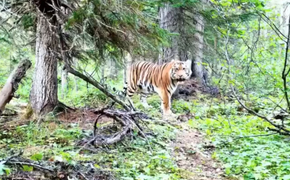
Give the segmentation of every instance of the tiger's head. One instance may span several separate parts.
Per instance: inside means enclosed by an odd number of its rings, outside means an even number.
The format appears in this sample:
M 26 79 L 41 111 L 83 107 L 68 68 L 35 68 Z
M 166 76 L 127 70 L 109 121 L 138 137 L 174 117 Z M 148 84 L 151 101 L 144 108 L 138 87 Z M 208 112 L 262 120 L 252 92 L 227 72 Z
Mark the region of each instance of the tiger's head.
M 191 60 L 184 61 L 172 60 L 173 65 L 172 66 L 170 73 L 170 76 L 172 80 L 176 80 L 178 82 L 182 82 L 190 78 L 191 74 L 192 74 L 191 67 Z

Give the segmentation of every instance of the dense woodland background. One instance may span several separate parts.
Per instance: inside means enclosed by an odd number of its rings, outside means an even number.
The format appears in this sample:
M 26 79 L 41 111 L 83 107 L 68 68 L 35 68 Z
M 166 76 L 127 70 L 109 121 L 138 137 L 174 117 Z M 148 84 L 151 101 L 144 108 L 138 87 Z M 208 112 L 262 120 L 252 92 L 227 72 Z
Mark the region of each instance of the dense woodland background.
M 3 0 L 0 3 L 0 88 L 3 88 L 9 76 L 18 65 L 25 60 L 31 61 L 32 65 L 19 85 L 9 104 L 2 106 L 0 97 L 0 110 L 4 110 L 0 118 L 0 178 L 14 177 L 30 179 L 38 178 L 59 179 L 70 177 L 77 179 L 281 179 L 285 180 L 290 179 L 289 113 L 290 109 L 289 90 L 289 64 L 290 18 L 289 1 L 257 0 L 145 0 L 139 1 L 121 0 Z M 116 106 L 110 108 L 123 113 L 121 119 L 131 118 L 126 112 L 126 105 L 121 97 L 127 66 L 133 62 L 142 60 L 155 62 L 159 64 L 170 61 L 173 57 L 183 61 L 192 59 L 192 79 L 178 90 L 173 101 L 172 110 L 181 116 L 174 122 L 162 122 L 159 97 L 155 94 L 149 98 L 149 103 L 154 109 L 144 110 L 137 97 L 133 97 L 138 109 L 153 119 L 141 118 L 141 130 L 138 123 L 124 136 L 120 136 L 121 142 L 104 145 L 90 145 L 89 138 L 95 137 L 94 126 L 110 127 L 112 132 L 117 132 L 105 117 L 102 122 L 94 125 L 100 111 L 95 110 L 116 101 Z M 126 57 L 129 52 L 132 57 L 132 61 Z

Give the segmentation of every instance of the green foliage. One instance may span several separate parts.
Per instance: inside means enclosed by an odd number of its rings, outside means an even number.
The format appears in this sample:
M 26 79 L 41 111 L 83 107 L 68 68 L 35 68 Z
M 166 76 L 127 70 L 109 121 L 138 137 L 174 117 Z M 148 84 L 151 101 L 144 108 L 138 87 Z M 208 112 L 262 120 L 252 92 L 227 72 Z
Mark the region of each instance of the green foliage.
M 23 171 L 32 172 L 33 170 L 33 166 L 23 165 L 22 164 L 23 170 Z
M 31 159 L 35 161 L 39 161 L 43 159 L 43 154 L 42 153 L 38 153 L 33 155 L 32 154 Z
M 4 163 L 5 162 L 0 162 L 0 176 L 5 175 L 3 174 L 9 175 L 11 171 L 11 169 L 5 166 Z
M 22 18 L 21 19 L 22 27 L 23 25 L 24 29 L 28 30 L 29 28 L 34 26 L 35 22 L 35 18 L 34 14 L 24 14 Z
M 91 131 L 86 130 L 80 131 L 79 127 L 66 126 L 65 124 L 61 125 L 54 125 L 54 122 L 45 122 L 39 127 L 32 123 L 27 126 L 21 126 L 17 128 L 16 132 L 7 133 L 3 132 L 0 133 L 1 136 L 6 136 L 6 138 L 11 140 L 5 149 L 0 149 L 0 157 L 6 156 L 7 150 L 15 149 L 15 150 L 24 148 L 24 152 L 26 152 L 26 148 L 37 147 L 41 149 L 35 153 L 30 155 L 30 151 L 28 155 L 30 159 L 38 161 L 50 159 L 50 161 L 58 161 L 70 165 L 74 165 L 81 160 L 82 163 L 89 162 L 94 162 L 94 166 L 99 170 L 110 171 L 119 179 L 172 179 L 180 179 L 181 177 L 180 170 L 175 163 L 170 152 L 166 148 L 170 141 L 175 138 L 176 129 L 170 126 L 162 126 L 151 124 L 148 125 L 157 137 L 148 136 L 148 141 L 146 141 L 135 134 L 134 140 L 127 139 L 121 144 L 107 146 L 108 151 L 99 151 L 92 154 L 84 150 L 79 153 L 79 148 L 75 148 L 74 143 L 83 136 L 91 133 Z M 5 173 L 11 172 L 7 167 L 0 164 L 0 172 Z M 26 165 L 22 165 L 23 171 L 33 171 L 33 167 Z M 45 148 L 47 144 L 51 148 Z
M 272 133 L 267 131 L 267 129 L 270 125 L 263 120 L 255 116 L 250 115 L 242 110 L 237 102 L 231 102 L 229 101 L 221 102 L 217 99 L 209 100 L 204 101 L 207 98 L 201 97 L 202 101 L 194 101 L 191 111 L 195 113 L 195 119 L 188 121 L 188 125 L 193 128 L 197 128 L 206 133 L 207 137 L 211 140 L 216 147 L 216 151 L 211 156 L 225 163 L 225 173 L 229 176 L 243 177 L 243 179 L 277 179 L 287 179 L 289 173 L 289 164 L 286 157 L 289 156 L 288 138 L 277 134 L 266 136 L 262 135 Z M 265 106 L 263 111 L 269 107 L 269 103 L 259 102 Z
M 192 112 L 191 111 L 193 104 L 190 102 L 182 100 L 175 100 L 177 101 L 173 101 L 172 105 L 172 109 L 178 113 L 188 112 Z

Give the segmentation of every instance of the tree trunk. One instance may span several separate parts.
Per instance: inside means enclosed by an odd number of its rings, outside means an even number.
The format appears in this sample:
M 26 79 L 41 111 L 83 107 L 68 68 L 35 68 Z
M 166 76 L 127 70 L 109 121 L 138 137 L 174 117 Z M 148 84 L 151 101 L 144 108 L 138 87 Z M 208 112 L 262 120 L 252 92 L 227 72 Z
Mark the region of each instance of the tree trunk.
M 20 62 L 18 66 L 10 75 L 6 83 L 0 92 L 0 115 L 1 115 L 4 109 L 6 104 L 12 99 L 14 94 L 18 88 L 18 85 L 22 79 L 25 75 L 26 71 L 31 67 L 31 63 L 29 60 L 25 60 L 25 61 Z
M 159 23 L 160 27 L 172 33 L 180 33 L 180 27 L 182 19 L 181 16 L 181 9 L 172 7 L 170 3 L 166 3 L 164 6 L 160 8 L 159 13 L 159 19 L 160 19 Z M 159 54 L 159 64 L 170 61 L 173 58 L 179 58 L 179 41 L 180 39 L 178 35 L 174 36 L 172 36 L 170 40 L 170 47 L 163 47 L 162 50 L 161 54 Z
M 49 17 L 45 18 L 41 12 L 38 12 L 37 24 L 36 45 L 36 55 L 35 72 L 34 72 L 32 88 L 30 94 L 30 100 L 31 106 L 35 114 L 45 114 L 53 110 L 58 103 L 57 82 L 57 59 L 54 52 L 57 52 L 57 46 L 58 48 L 57 41 L 58 39 L 56 35 L 57 33 L 55 28 L 56 24 L 56 19 L 52 17 L 50 19 Z
M 204 28 L 204 19 L 202 15 L 198 14 L 196 14 L 195 19 L 196 25 L 195 23 L 195 28 L 196 32 L 194 35 L 194 40 L 193 44 L 195 55 L 192 68 L 192 76 L 197 78 L 200 82 L 204 83 L 203 74 L 202 57 L 203 59 L 203 46 L 204 42 L 203 38 Z

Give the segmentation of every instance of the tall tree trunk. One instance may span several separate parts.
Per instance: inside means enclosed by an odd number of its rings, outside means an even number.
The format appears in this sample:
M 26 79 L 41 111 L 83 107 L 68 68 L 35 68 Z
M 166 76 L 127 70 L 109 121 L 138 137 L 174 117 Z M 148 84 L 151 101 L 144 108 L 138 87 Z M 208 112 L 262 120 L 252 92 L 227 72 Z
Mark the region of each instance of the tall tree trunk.
M 172 7 L 170 3 L 166 3 L 164 6 L 159 9 L 159 23 L 160 27 L 172 33 L 180 33 L 180 26 L 182 18 L 181 17 L 181 9 Z M 179 44 L 178 42 L 180 39 L 178 35 L 174 36 L 172 36 L 170 40 L 170 47 L 163 47 L 162 50 L 161 54 L 159 54 L 159 62 L 160 64 L 164 62 L 170 61 L 173 58 L 179 58 Z
M 194 40 L 193 44 L 195 57 L 194 58 L 194 62 L 192 68 L 192 76 L 197 78 L 200 82 L 204 83 L 203 72 L 202 60 L 203 56 L 203 46 L 204 42 L 203 38 L 204 30 L 204 19 L 202 15 L 198 14 L 196 14 L 195 19 L 195 28 L 196 32 L 194 35 Z
M 32 87 L 30 94 L 30 100 L 31 106 L 33 110 L 36 114 L 45 114 L 53 110 L 58 103 L 57 82 L 57 59 L 55 55 L 57 48 L 57 41 L 58 39 L 56 35 L 56 29 L 52 26 L 56 26 L 56 19 L 54 18 L 45 17 L 44 14 L 38 11 L 37 25 L 36 44 L 36 59 L 35 68 Z M 43 1 L 39 3 L 44 3 Z
M 170 47 L 164 47 L 159 57 L 159 63 L 169 61 L 173 58 L 176 58 L 182 61 L 188 60 L 188 52 L 191 52 L 193 60 L 192 71 L 193 71 L 192 76 L 198 78 L 202 83 L 203 75 L 202 59 L 203 57 L 203 45 L 204 21 L 203 16 L 197 13 L 193 13 L 196 11 L 192 8 L 192 12 L 187 12 L 187 18 L 190 13 L 191 19 L 185 19 L 185 13 L 182 8 L 176 7 L 172 7 L 171 3 L 166 3 L 163 8 L 162 6 L 159 11 L 159 15 L 160 21 L 159 20 L 160 27 L 167 30 L 172 33 L 178 33 L 180 36 L 172 36 L 170 40 Z M 188 26 L 188 24 L 193 24 L 196 26 L 190 28 L 195 28 L 196 32 L 192 37 L 191 32 L 187 32 L 185 26 Z M 200 6 L 204 6 L 202 5 L 207 1 L 203 0 Z M 189 23 L 184 23 L 187 21 L 192 21 Z

